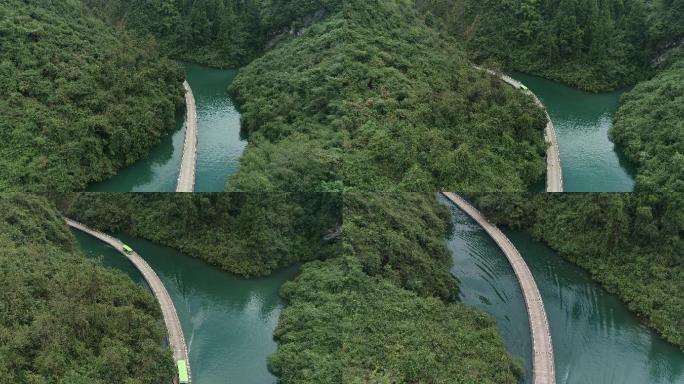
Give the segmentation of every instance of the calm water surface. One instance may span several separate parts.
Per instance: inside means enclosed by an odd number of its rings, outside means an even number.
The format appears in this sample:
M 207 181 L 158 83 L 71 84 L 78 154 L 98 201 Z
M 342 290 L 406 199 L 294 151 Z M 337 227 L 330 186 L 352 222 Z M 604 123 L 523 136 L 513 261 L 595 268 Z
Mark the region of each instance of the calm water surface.
M 172 297 L 180 318 L 188 347 L 194 383 L 203 384 L 243 383 L 250 384 L 277 383 L 277 379 L 267 370 L 267 357 L 275 351 L 277 347 L 272 335 L 283 306 L 278 293 L 283 283 L 294 278 L 297 272 L 296 267 L 277 272 L 267 278 L 243 279 L 217 269 L 199 260 L 189 257 L 169 248 L 157 245 L 147 241 L 120 234 L 116 236 L 135 249 L 152 267 L 160 277 Z M 146 286 L 141 275 L 125 258 L 111 247 L 87 235 L 73 231 L 84 253 L 89 256 L 100 257 L 105 265 L 124 271 L 139 283 Z
M 558 384 L 684 384 L 684 352 L 665 341 L 639 321 L 615 295 L 610 294 L 593 281 L 584 270 L 564 260 L 548 247 L 536 241 L 523 231 L 505 231 L 529 265 L 543 297 L 552 333 Z M 495 318 L 509 352 L 524 359 L 528 372 L 524 382 L 529 384 L 531 377 L 531 345 L 528 322 L 523 299 L 512 270 L 503 254 L 482 228 L 456 207 L 452 205 L 453 225 L 448 241 L 454 260 L 453 273 L 460 283 L 461 299 L 464 303 L 485 310 Z
M 595 94 L 586 92 L 534 76 L 518 73 L 511 73 L 512 77 L 528 86 L 544 103 L 554 124 L 557 133 L 564 183 L 564 190 L 568 192 L 631 192 L 634 188 L 634 169 L 609 139 L 608 132 L 612 125 L 612 118 L 619 106 L 619 101 L 623 91 Z
M 219 70 L 193 64 L 184 63 L 186 77 L 193 91 L 196 102 L 198 122 L 198 138 L 195 191 L 200 192 L 218 192 L 225 191 L 227 177 L 237 172 L 240 158 L 247 144 L 240 136 L 240 116 L 226 90 L 237 74 L 237 70 Z M 185 115 L 183 111 L 177 118 L 177 126 L 173 133 L 163 139 L 161 143 L 153 148 L 147 158 L 119 171 L 117 175 L 105 181 L 92 184 L 87 190 L 94 191 L 141 192 L 171 192 L 175 191 L 180 165 L 185 132 Z

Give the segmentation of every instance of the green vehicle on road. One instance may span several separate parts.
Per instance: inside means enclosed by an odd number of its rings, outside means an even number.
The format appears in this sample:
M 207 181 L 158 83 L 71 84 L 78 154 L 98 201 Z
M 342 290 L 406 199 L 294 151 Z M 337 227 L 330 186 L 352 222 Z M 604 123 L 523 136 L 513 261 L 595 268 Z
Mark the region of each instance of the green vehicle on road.
M 129 254 L 132 253 L 133 253 L 133 249 L 129 246 L 125 244 L 124 243 L 122 247 L 125 252 Z
M 188 373 L 187 364 L 186 360 L 178 360 L 177 363 L 179 382 L 181 384 L 188 384 L 189 382 L 189 378 Z

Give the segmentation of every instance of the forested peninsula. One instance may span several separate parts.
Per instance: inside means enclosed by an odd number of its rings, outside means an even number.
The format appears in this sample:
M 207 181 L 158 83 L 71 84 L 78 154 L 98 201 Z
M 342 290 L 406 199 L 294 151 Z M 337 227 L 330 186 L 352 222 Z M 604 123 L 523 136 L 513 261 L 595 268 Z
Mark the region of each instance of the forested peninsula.
M 561 256 L 588 270 L 594 279 L 602 284 L 609 291 L 616 294 L 635 312 L 672 343 L 684 348 L 684 209 L 684 197 L 680 194 L 637 193 L 633 194 L 505 194 L 475 195 L 478 206 L 493 222 L 515 228 L 525 228 L 537 239 L 545 242 Z
M 524 190 L 544 175 L 544 114 L 530 99 L 497 79 L 472 67 L 459 43 L 426 26 L 415 8 L 401 1 L 352 1 L 345 2 L 340 11 L 306 30 L 302 36 L 281 44 L 243 69 L 232 87 L 242 111 L 242 128 L 248 135 L 250 145 L 244 155 L 239 173 L 228 181 L 229 190 L 331 190 L 420 191 L 446 189 L 471 191 L 494 190 Z
M 79 250 L 74 238 L 57 211 L 45 198 L 26 194 L 1 194 L 0 199 L 0 302 L 0 372 L 3 382 L 22 383 L 49 383 L 104 384 L 123 382 L 134 384 L 155 384 L 171 382 L 175 371 L 172 355 L 162 344 L 166 335 L 158 304 L 150 292 L 138 286 L 124 273 L 104 268 L 97 261 L 87 260 Z
M 494 384 L 517 383 L 523 371 L 522 364 L 505 351 L 502 337 L 497 331 L 494 320 L 484 313 L 453 301 L 457 287 L 449 273 L 452 263 L 446 246 L 445 235 L 449 220 L 448 210 L 438 203 L 434 194 L 396 193 L 345 193 L 344 198 L 343 250 L 340 257 L 306 264 L 297 279 L 283 286 L 282 293 L 289 303 L 281 316 L 276 332 L 279 348 L 271 359 L 272 368 L 286 383 L 355 382 L 416 382 L 489 383 Z

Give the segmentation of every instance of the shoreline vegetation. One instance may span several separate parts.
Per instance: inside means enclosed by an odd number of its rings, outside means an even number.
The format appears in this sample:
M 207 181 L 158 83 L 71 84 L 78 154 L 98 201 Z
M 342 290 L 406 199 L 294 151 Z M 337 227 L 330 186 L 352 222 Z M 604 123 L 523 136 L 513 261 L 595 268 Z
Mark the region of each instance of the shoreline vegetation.
M 175 112 L 182 106 L 182 71 L 168 57 L 223 67 L 243 67 L 231 89 L 242 113 L 242 131 L 250 142 L 228 187 L 232 191 L 426 191 L 430 190 L 487 191 L 527 191 L 544 176 L 543 112 L 521 95 L 473 72 L 470 61 L 531 73 L 593 91 L 613 89 L 653 77 L 634 92 L 626 95 L 612 135 L 648 177 L 662 167 L 678 167 L 652 147 L 668 146 L 672 134 L 682 133 L 681 124 L 653 136 L 644 128 L 651 124 L 631 118 L 645 99 L 661 98 L 650 85 L 669 76 L 655 73 L 679 73 L 682 65 L 674 65 L 684 34 L 682 0 L 650 6 L 642 0 L 591 2 L 591 7 L 577 7 L 577 0 L 564 0 L 558 8 L 539 0 L 518 0 L 503 4 L 465 0 L 368 1 L 304 0 L 196 1 L 192 3 L 80 0 L 62 4 L 42 1 L 31 6 L 12 0 L 13 6 L 0 8 L 6 22 L 0 24 L 10 60 L 1 62 L 0 74 L 10 86 L 0 99 L 5 136 L 0 145 L 0 155 L 10 162 L 0 173 L 0 190 L 57 191 L 81 190 L 90 182 L 104 179 L 146 155 L 150 147 L 174 127 Z
M 592 194 L 472 194 L 478 206 L 494 223 L 517 229 L 526 229 L 536 240 L 545 242 L 562 257 L 569 260 L 590 272 L 592 278 L 627 304 L 628 308 L 671 343 L 684 349 L 684 241 L 681 235 L 684 230 L 684 196 L 676 193 L 645 193 L 623 194 L 596 193 Z
M 296 263 L 303 263 L 300 275 L 283 286 L 280 294 L 288 301 L 274 333 L 280 347 L 269 359 L 270 368 L 285 382 L 317 383 L 325 376 L 347 381 L 368 379 L 406 381 L 429 378 L 436 381 L 499 383 L 516 383 L 523 371 L 520 361 L 505 351 L 503 340 L 490 316 L 456 302 L 458 287 L 450 272 L 453 262 L 445 241 L 450 221 L 449 210 L 431 193 L 349 193 L 341 194 L 322 193 L 306 194 L 120 194 L 48 194 L 50 203 L 39 195 L 1 195 L 0 205 L 5 206 L 7 234 L 19 252 L 41 242 L 65 244 L 73 259 L 83 262 L 53 203 L 65 214 L 110 233 L 120 231 L 166 245 L 242 276 L 263 276 Z M 669 341 L 682 346 L 682 271 L 681 211 L 671 209 L 684 203 L 668 195 L 642 194 L 502 194 L 474 194 L 480 209 L 495 223 L 529 230 L 536 239 L 544 241 L 564 257 L 590 271 L 594 279 L 622 298 L 632 311 L 643 317 Z M 433 352 L 435 344 L 453 358 L 445 360 Z M 478 369 L 463 371 L 463 361 Z
M 140 38 L 102 22 L 80 1 L 59 2 L 39 1 L 30 4 L 17 0 L 10 0 L 0 5 L 0 45 L 3 53 L 0 59 L 0 78 L 5 88 L 0 96 L 0 156 L 4 165 L 0 171 L 0 191 L 67 191 L 84 189 L 88 183 L 105 179 L 121 168 L 143 158 L 151 147 L 175 127 L 175 112 L 183 104 L 182 73 L 179 67 L 161 54 L 154 40 Z
M 106 384 L 116 382 L 128 382 L 132 384 L 154 384 L 171 381 L 175 370 L 172 354 L 163 344 L 166 334 L 157 302 L 149 291 L 137 285 L 124 273 L 103 267 L 97 262 L 86 259 L 79 250 L 74 237 L 57 211 L 44 197 L 28 194 L 1 194 L 0 199 L 0 244 L 3 250 L 0 254 L 0 368 L 4 381 L 22 383 L 46 383 L 67 382 L 77 384 Z
M 502 339 L 489 315 L 454 302 L 458 287 L 449 272 L 453 263 L 444 239 L 449 221 L 448 209 L 439 204 L 433 193 L 379 194 L 254 194 L 240 193 L 187 196 L 172 194 L 82 194 L 54 195 L 53 199 L 65 214 L 105 231 L 122 231 L 170 246 L 216 265 L 225 270 L 245 276 L 266 275 L 277 269 L 302 261 L 302 274 L 282 288 L 281 294 L 288 301 L 275 334 L 280 346 L 270 360 L 270 367 L 286 382 L 317 383 L 325 376 L 344 382 L 368 378 L 407 381 L 429 378 L 457 382 L 516 383 L 523 366 L 505 351 Z M 436 343 L 453 358 L 443 360 L 442 354 L 428 353 Z M 463 361 L 479 369 L 462 371 Z M 303 365 L 320 367 L 316 370 L 302 369 Z M 329 324 L 325 327 L 311 328 L 311 324 Z M 378 326 L 386 331 L 382 334 L 374 331 Z M 394 315 L 386 318 L 383 311 Z

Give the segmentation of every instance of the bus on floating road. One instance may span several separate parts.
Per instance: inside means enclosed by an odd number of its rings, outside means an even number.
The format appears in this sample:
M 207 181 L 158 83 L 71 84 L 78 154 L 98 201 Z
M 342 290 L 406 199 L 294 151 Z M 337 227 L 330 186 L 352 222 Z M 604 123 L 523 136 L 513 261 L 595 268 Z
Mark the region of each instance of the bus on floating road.
M 529 90 L 528 87 L 527 88 L 524 84 L 520 84 L 520 88 L 524 90 L 524 91 L 528 91 Z
M 129 253 L 133 253 L 133 249 L 127 245 L 125 244 L 124 243 L 122 247 L 125 252 L 131 254 Z
M 189 384 L 189 379 L 186 360 L 178 360 L 177 363 L 179 382 L 179 384 Z

